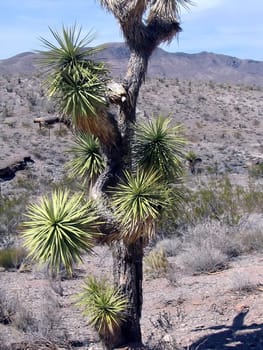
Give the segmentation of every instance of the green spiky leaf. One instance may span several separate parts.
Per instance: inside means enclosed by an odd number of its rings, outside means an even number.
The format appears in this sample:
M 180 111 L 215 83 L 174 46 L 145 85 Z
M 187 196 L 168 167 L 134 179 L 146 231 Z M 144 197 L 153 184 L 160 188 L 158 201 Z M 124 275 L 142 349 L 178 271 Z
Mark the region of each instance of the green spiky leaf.
M 81 38 L 81 28 L 79 29 L 75 26 L 71 27 L 62 27 L 62 34 L 54 30 L 50 29 L 52 35 L 55 40 L 55 44 L 41 37 L 42 44 L 48 50 L 44 51 L 40 51 L 40 57 L 39 62 L 42 67 L 48 70 L 49 75 L 46 83 L 49 89 L 49 95 L 56 99 L 61 112 L 65 116 L 71 117 L 75 125 L 78 117 L 91 117 L 96 115 L 98 109 L 105 107 L 105 85 L 107 73 L 102 63 L 96 62 L 89 58 L 99 50 L 87 48 L 95 37 L 91 32 Z
M 69 151 L 73 156 L 72 160 L 68 162 L 67 167 L 73 177 L 78 176 L 82 177 L 86 181 L 90 183 L 94 182 L 103 171 L 105 167 L 105 163 L 102 155 L 98 139 L 92 135 L 84 133 L 77 133 L 74 138 L 74 142 L 72 147 Z
M 99 334 L 104 337 L 114 336 L 119 329 L 122 323 L 125 319 L 125 312 L 127 308 L 127 300 L 117 288 L 111 286 L 105 279 L 99 280 L 92 276 L 85 281 L 82 292 L 77 295 L 78 300 L 77 304 L 83 308 L 83 314 L 89 317 L 91 325 L 95 327 Z
M 164 181 L 173 182 L 177 181 L 182 177 L 183 169 L 184 148 L 186 143 L 185 139 L 182 135 L 182 126 L 171 127 L 171 120 L 163 117 L 159 117 L 155 120 L 139 124 L 136 130 L 135 135 L 134 158 L 138 167 L 146 169 L 154 169 Z
M 147 240 L 155 234 L 156 225 L 156 221 L 159 217 L 162 209 L 169 205 L 168 189 L 160 180 L 160 175 L 156 172 L 152 170 L 146 171 L 138 169 L 135 175 L 128 172 L 125 173 L 124 181 L 119 184 L 112 192 L 112 202 L 115 215 L 121 226 L 121 238 L 131 243 L 136 241 L 141 237 Z
M 33 203 L 29 205 L 26 215 L 27 219 L 23 224 L 24 230 L 23 232 L 24 244 L 33 259 L 41 263 L 47 263 L 52 272 L 57 274 L 61 267 L 65 267 L 71 275 L 73 264 L 79 262 L 84 252 L 93 253 L 94 238 L 97 233 L 96 225 L 98 222 L 98 217 L 90 201 L 83 204 L 83 196 L 77 193 L 70 197 L 68 191 L 57 190 L 52 193 L 51 197 L 43 196 L 38 203 Z

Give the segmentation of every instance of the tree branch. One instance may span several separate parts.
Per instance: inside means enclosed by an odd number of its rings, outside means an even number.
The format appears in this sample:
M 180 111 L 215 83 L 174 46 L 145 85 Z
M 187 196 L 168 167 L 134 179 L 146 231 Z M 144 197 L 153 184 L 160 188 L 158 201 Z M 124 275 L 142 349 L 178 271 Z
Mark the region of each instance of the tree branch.
M 152 1 L 146 0 L 100 0 L 101 5 L 105 7 L 109 11 L 113 13 L 120 25 L 124 36 L 129 47 L 138 52 L 145 51 L 150 56 L 153 51 L 160 43 L 171 40 L 181 29 L 179 21 L 180 6 L 187 7 L 188 4 L 191 4 L 191 0 L 156 0 Z

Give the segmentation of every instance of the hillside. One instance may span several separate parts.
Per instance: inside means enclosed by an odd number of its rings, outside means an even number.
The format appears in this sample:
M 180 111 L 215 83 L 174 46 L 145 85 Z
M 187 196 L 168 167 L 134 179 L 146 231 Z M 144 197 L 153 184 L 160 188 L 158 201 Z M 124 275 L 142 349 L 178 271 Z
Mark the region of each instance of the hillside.
M 263 62 L 248 60 L 244 60 L 229 56 L 203 52 L 195 54 L 175 53 L 167 52 L 159 48 L 154 53 L 150 61 L 148 72 L 148 77 L 153 78 L 160 77 L 172 79 L 177 78 L 184 80 L 194 80 L 223 82 L 263 86 Z M 129 54 L 128 48 L 122 43 L 108 43 L 102 46 L 105 48 L 97 55 L 97 59 L 101 60 L 107 63 L 115 77 L 123 76 L 127 65 Z M 35 65 L 37 54 L 26 52 L 5 60 L 0 60 L 0 74 L 23 74 L 32 75 L 36 70 Z
M 243 85 L 222 84 L 210 82 L 202 82 L 167 79 L 160 78 L 158 79 L 147 79 L 142 88 L 138 105 L 138 118 L 146 118 L 160 114 L 171 117 L 177 123 L 183 124 L 189 142 L 188 149 L 194 151 L 202 160 L 203 174 L 215 173 L 222 174 L 226 172 L 232 174 L 246 175 L 249 166 L 262 158 L 263 106 L 263 88 Z M 34 172 L 37 182 L 44 182 L 48 175 L 58 180 L 62 176 L 63 164 L 68 156 L 65 150 L 71 137 L 70 132 L 63 126 L 56 125 L 50 129 L 39 129 L 39 126 L 33 123 L 33 119 L 37 117 L 55 116 L 56 112 L 53 102 L 47 99 L 39 77 L 20 77 L 11 75 L 7 78 L 0 78 L 0 114 L 1 130 L 0 145 L 1 149 L 0 162 L 4 162 L 15 153 L 28 154 L 35 160 Z M 9 183 L 2 183 L 2 189 L 11 188 L 13 184 Z M 43 170 L 49 167 L 48 174 Z
M 145 251 L 145 257 L 161 249 L 166 255 L 157 266 L 148 262 L 144 283 L 144 302 L 142 318 L 143 338 L 148 350 L 221 350 L 225 349 L 248 350 L 263 350 L 262 302 L 263 282 L 262 266 L 263 236 L 263 218 L 262 214 L 263 200 L 262 181 L 262 167 L 263 99 L 263 88 L 262 63 L 231 58 L 227 56 L 204 53 L 193 55 L 167 53 L 160 49 L 154 55 L 149 68 L 149 74 L 141 89 L 137 112 L 138 120 L 146 120 L 160 114 L 170 117 L 175 124 L 180 123 L 188 140 L 187 151 L 192 151 L 202 160 L 196 173 L 192 174 L 185 163 L 186 170 L 185 183 L 188 195 L 184 208 L 176 218 L 166 222 L 160 229 L 158 236 Z M 48 99 L 40 77 L 33 65 L 35 54 L 25 53 L 0 62 L 0 170 L 16 159 L 31 159 L 26 166 L 20 161 L 21 169 L 13 176 L 4 179 L 0 176 L 0 248 L 16 245 L 20 253 L 20 231 L 27 203 L 31 203 L 42 194 L 60 186 L 70 187 L 74 190 L 79 188 L 67 175 L 64 166 L 70 155 L 66 152 L 72 140 L 72 133 L 63 123 L 40 128 L 33 120 L 37 117 L 56 117 L 57 113 L 54 102 Z M 39 266 L 22 256 L 16 256 L 14 265 L 7 267 L 0 266 L 0 350 L 102 350 L 97 337 L 78 307 L 74 305 L 75 292 L 80 291 L 86 277 L 91 274 L 112 278 L 112 261 L 110 248 L 98 245 L 95 256 L 84 256 L 84 262 L 75 268 L 73 278 L 63 277 L 61 283 L 50 278 L 46 266 Z M 121 75 L 127 62 L 128 50 L 121 44 L 110 44 L 100 55 L 99 59 L 104 59 L 112 65 L 115 76 Z M 251 171 L 256 169 L 261 170 L 257 175 Z

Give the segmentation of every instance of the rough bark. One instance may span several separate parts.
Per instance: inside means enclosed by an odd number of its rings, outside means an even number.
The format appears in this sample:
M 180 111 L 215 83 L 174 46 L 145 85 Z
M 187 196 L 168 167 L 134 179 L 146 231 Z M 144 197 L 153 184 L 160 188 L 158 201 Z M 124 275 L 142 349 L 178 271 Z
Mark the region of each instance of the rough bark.
M 143 263 L 142 265 L 143 257 L 143 245 L 141 241 L 137 241 L 136 243 L 127 245 L 122 242 L 117 242 L 113 250 L 114 266 L 114 279 L 116 284 L 127 297 L 129 301 L 129 307 L 127 321 L 123 324 L 118 341 L 114 346 L 119 346 L 131 343 L 141 343 L 141 332 L 140 323 L 142 304 L 142 299 Z
M 123 292 L 127 296 L 129 304 L 129 308 L 127 312 L 127 318 L 121 329 L 120 337 L 116 346 L 132 343 L 141 344 L 142 340 L 140 322 L 142 306 L 143 257 L 143 242 L 140 240 L 133 244 L 128 244 L 116 241 L 113 249 L 114 269 L 114 279 L 115 283 Z M 123 163 L 123 168 L 132 169 L 132 161 L 131 152 L 134 127 L 136 120 L 136 105 L 140 87 L 144 79 L 147 68 L 148 56 L 144 53 L 140 53 L 133 51 L 130 56 L 128 71 L 124 83 L 128 98 L 122 106 L 119 114 L 120 122 L 120 126 L 123 142 L 122 153 Z
M 133 126 L 136 121 L 136 108 L 137 100 L 140 88 L 145 76 L 149 59 L 152 53 L 159 44 L 165 41 L 170 41 L 181 29 L 177 20 L 178 14 L 178 3 L 173 7 L 171 2 L 164 2 L 159 8 L 155 6 L 158 2 L 152 2 L 145 0 L 125 0 L 121 1 L 103 0 L 99 2 L 114 15 L 119 23 L 127 44 L 131 52 L 127 73 L 122 85 L 126 91 L 126 99 L 120 103 L 120 110 L 117 116 L 117 121 L 119 130 L 121 137 L 121 144 L 115 157 L 114 153 L 109 154 L 106 178 L 116 178 L 116 173 L 120 174 L 123 170 L 132 168 L 132 141 L 134 130 Z M 142 240 L 138 240 L 135 244 L 128 244 L 120 241 L 115 242 L 113 255 L 114 259 L 114 276 L 115 284 L 121 288 L 128 298 L 129 306 L 127 313 L 127 319 L 121 328 L 119 341 L 113 345 L 122 346 L 128 343 L 141 343 L 141 335 L 140 322 L 142 306 L 142 283 L 143 275 L 142 271 L 143 255 L 143 244 Z M 99 185 L 103 192 L 107 194 L 107 187 L 108 183 L 104 178 L 103 186 Z
M 109 117 L 118 129 L 118 136 L 113 144 L 101 145 L 107 161 L 107 167 L 96 183 L 93 190 L 93 197 L 96 197 L 102 216 L 108 220 L 103 230 L 109 236 L 112 230 L 115 234 L 119 229 L 114 221 L 114 216 L 109 207 L 110 199 L 109 188 L 114 187 L 126 168 L 131 170 L 132 166 L 132 144 L 134 129 L 134 124 L 136 121 L 136 105 L 140 87 L 144 79 L 147 68 L 148 56 L 143 52 L 138 52 L 132 51 L 128 69 L 123 85 L 127 94 L 125 101 L 120 101 L 119 106 L 119 111 L 110 114 Z M 123 325 L 120 331 L 120 335 L 114 346 L 121 346 L 128 343 L 134 343 L 141 344 L 141 334 L 140 323 L 142 304 L 142 279 L 143 245 L 142 241 L 138 241 L 134 244 L 126 244 L 121 241 L 115 241 L 113 249 L 114 267 L 114 282 L 123 292 L 127 296 L 129 307 L 127 313 L 127 320 Z M 115 119 L 112 117 L 115 113 Z

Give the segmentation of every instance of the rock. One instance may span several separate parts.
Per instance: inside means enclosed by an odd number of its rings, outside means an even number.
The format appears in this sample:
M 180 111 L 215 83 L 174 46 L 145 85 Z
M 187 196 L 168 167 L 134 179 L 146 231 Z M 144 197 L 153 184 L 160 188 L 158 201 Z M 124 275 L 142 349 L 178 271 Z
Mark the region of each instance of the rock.
M 163 337 L 163 341 L 167 343 L 172 343 L 173 341 L 173 337 L 171 335 L 167 334 Z
M 17 171 L 26 169 L 28 163 L 34 163 L 34 160 L 29 156 L 27 155 L 22 157 L 17 159 L 17 158 L 10 159 L 5 162 L 2 161 L 0 164 L 0 181 L 8 181 L 12 180 L 15 176 Z

